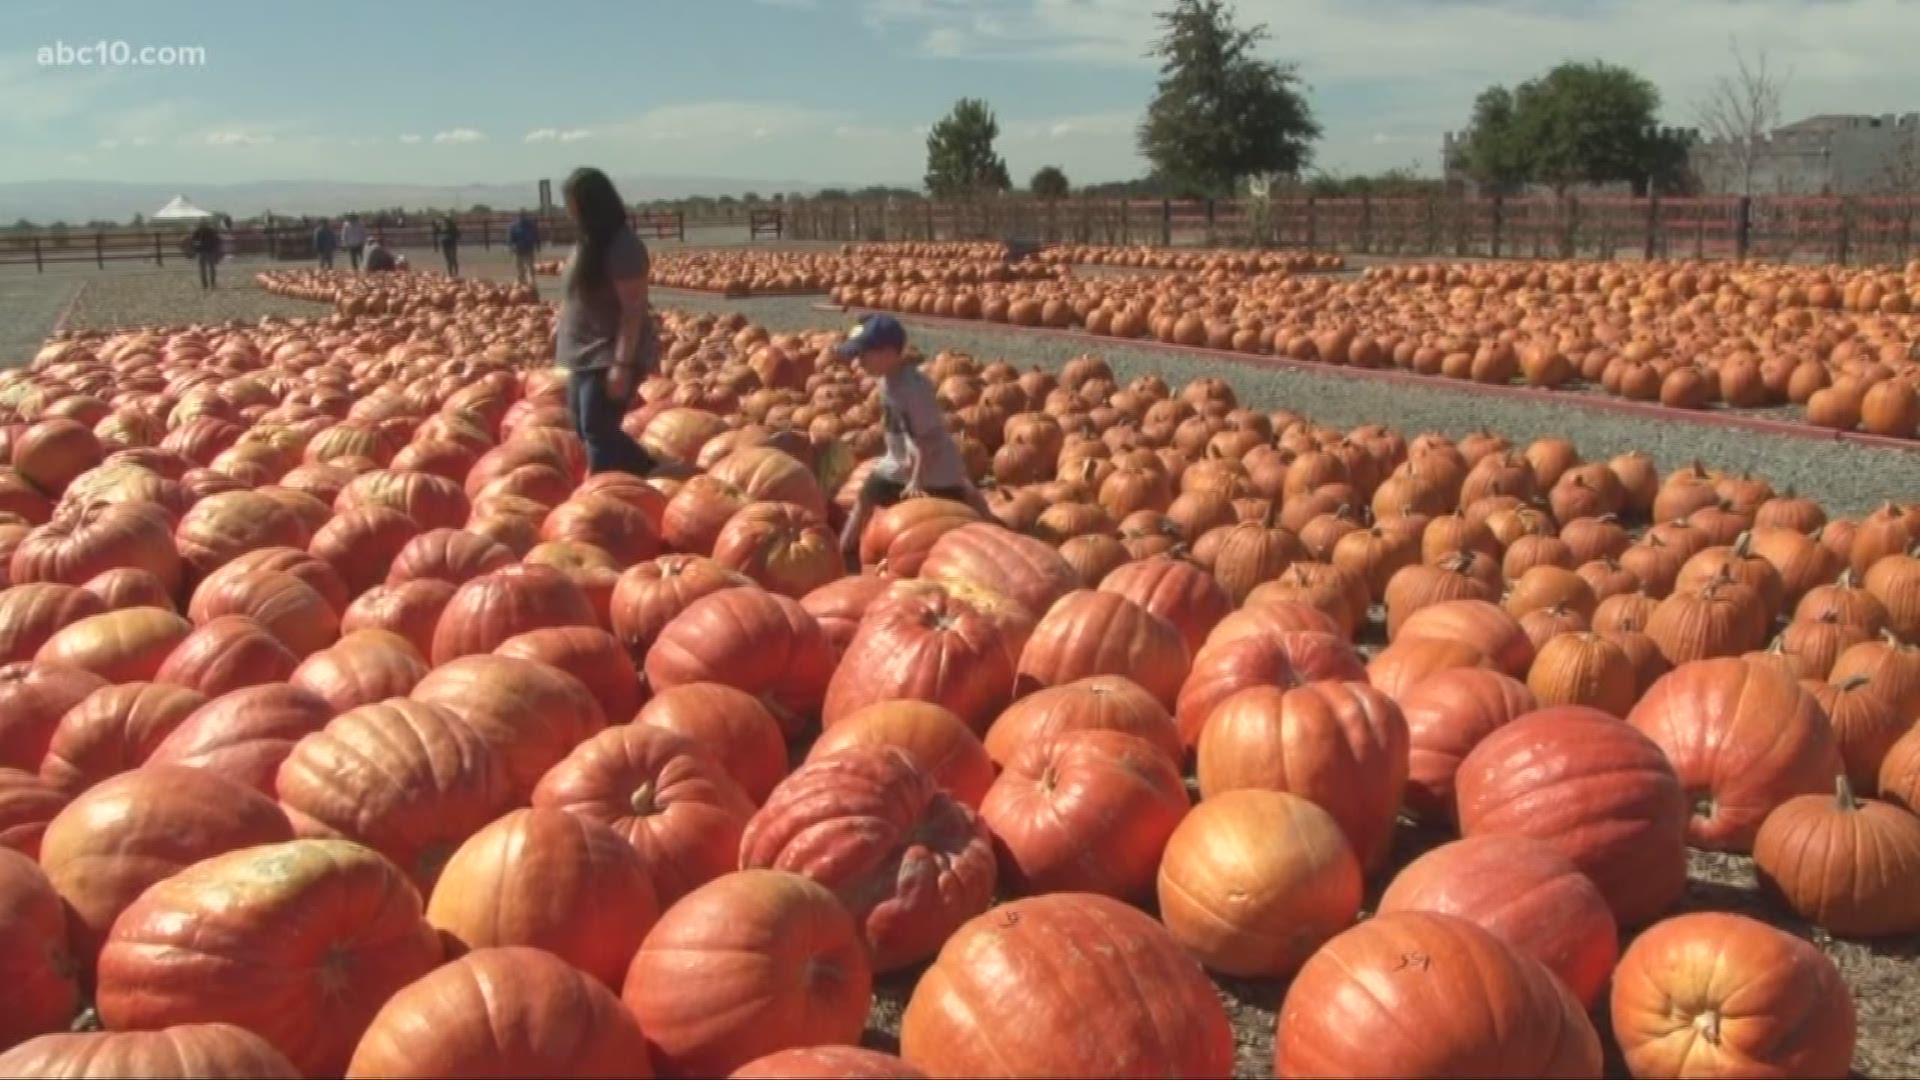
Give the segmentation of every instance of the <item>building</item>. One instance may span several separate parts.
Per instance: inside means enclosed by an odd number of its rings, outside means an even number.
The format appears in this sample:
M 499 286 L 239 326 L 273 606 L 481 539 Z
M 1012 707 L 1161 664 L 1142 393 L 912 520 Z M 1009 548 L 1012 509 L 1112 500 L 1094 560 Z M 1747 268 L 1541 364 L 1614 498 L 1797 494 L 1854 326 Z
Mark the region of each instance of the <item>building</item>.
M 1920 112 L 1901 115 L 1819 115 L 1776 128 L 1759 147 L 1754 160 L 1750 195 L 1849 195 L 1920 191 Z M 1706 193 L 1743 194 L 1737 149 L 1727 142 L 1702 142 L 1695 147 L 1691 163 Z
M 1757 148 L 1748 195 L 1852 195 L 1876 193 L 1920 193 L 1920 112 L 1901 115 L 1819 115 L 1776 128 Z M 1743 194 L 1740 156 L 1732 143 L 1704 140 L 1696 130 L 1669 129 L 1691 140 L 1689 164 L 1703 194 Z M 1471 192 L 1475 185 L 1454 165 L 1458 138 L 1451 131 L 1443 136 L 1442 156 L 1447 180 Z M 1575 193 L 1624 194 L 1626 185 L 1611 184 L 1576 187 Z M 1528 194 L 1547 194 L 1546 189 L 1531 186 Z

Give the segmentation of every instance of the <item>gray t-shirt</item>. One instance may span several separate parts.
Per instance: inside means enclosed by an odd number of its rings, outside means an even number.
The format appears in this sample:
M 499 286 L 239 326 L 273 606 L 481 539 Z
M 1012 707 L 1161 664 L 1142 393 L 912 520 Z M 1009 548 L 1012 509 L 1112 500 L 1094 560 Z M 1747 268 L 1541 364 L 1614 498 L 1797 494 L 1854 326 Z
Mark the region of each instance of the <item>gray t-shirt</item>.
M 606 253 L 607 284 L 586 288 L 577 294 L 572 285 L 580 253 L 577 244 L 568 264 L 556 330 L 556 361 L 560 366 L 577 371 L 599 370 L 613 366 L 622 310 L 620 299 L 611 282 L 636 277 L 644 279 L 649 271 L 649 257 L 644 244 L 629 228 L 622 228 L 614 237 Z M 640 361 L 644 369 L 650 366 L 651 352 L 645 339 L 652 335 L 643 333 Z
M 961 487 L 966 478 L 960 454 L 940 406 L 933 385 L 917 366 L 903 366 L 881 381 L 881 404 L 886 454 L 875 467 L 875 475 L 903 483 L 911 477 L 909 445 L 917 444 L 922 458 L 921 483 L 925 489 Z

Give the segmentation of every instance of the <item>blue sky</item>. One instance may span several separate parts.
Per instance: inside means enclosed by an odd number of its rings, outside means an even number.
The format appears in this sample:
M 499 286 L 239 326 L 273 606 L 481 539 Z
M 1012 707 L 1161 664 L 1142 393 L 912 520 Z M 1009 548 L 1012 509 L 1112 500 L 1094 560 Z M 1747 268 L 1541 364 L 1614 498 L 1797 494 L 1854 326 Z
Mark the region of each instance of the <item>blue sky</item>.
M 720 176 L 763 181 L 917 182 L 924 163 L 924 129 L 962 95 L 986 97 L 1001 117 L 1001 148 L 1018 180 L 1045 164 L 1061 164 L 1077 182 L 1137 175 L 1132 129 L 1153 87 L 1155 69 L 1143 56 L 1161 0 L 633 0 L 556 3 L 414 0 L 301 3 L 213 0 L 4 0 L 0 58 L 0 180 L 335 180 L 429 183 L 517 181 L 592 161 L 620 174 Z M 1638 67 L 1659 84 L 1678 123 L 1726 67 L 1730 33 L 1792 69 L 1786 113 L 1920 111 L 1920 1 L 1891 0 L 1240 0 L 1241 20 L 1271 25 L 1270 55 L 1299 62 L 1325 133 L 1316 162 L 1343 174 L 1410 164 L 1434 170 L 1440 133 L 1461 125 L 1481 87 L 1526 78 L 1565 58 L 1601 58 Z M 204 48 L 204 67 L 48 67 L 36 63 L 40 47 L 101 41 Z

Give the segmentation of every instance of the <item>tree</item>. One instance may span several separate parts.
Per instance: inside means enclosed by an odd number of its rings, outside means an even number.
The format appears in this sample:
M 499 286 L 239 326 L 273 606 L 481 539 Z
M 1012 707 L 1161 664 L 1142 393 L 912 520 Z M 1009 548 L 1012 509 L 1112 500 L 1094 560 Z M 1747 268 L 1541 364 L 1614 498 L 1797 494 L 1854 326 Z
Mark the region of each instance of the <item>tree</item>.
M 1729 43 L 1735 71 L 1718 79 L 1708 97 L 1695 105 L 1697 120 L 1713 149 L 1716 188 L 1743 195 L 1752 195 L 1754 171 L 1770 133 L 1781 123 L 1783 89 L 1790 75 L 1773 72 L 1764 48 L 1749 59 L 1735 38 Z
M 1529 181 L 1550 185 L 1559 196 L 1575 183 L 1621 181 L 1632 183 L 1637 190 L 1678 183 L 1685 171 L 1686 142 L 1656 125 L 1661 96 L 1652 84 L 1630 69 L 1597 62 L 1566 62 L 1510 91 L 1496 85 L 1476 98 L 1474 123 L 1468 129 L 1459 157 L 1469 173 L 1494 186 L 1510 186 Z
M 1069 180 L 1063 170 L 1056 166 L 1048 165 L 1037 170 L 1029 182 L 1029 190 L 1036 196 L 1046 199 L 1055 199 L 1062 198 L 1069 194 L 1070 188 Z
M 948 115 L 934 125 L 927 138 L 928 157 L 925 184 L 930 194 L 937 198 L 955 197 L 1009 189 L 1011 185 L 1005 162 L 993 148 L 1000 130 L 993 113 L 984 101 L 962 97 Z
M 1176 0 L 1175 6 L 1156 15 L 1165 32 L 1147 54 L 1162 60 L 1157 91 L 1137 132 L 1138 147 L 1162 178 L 1195 194 L 1230 195 L 1245 178 L 1258 175 L 1296 176 L 1311 159 L 1311 144 L 1322 133 L 1303 94 L 1296 66 L 1258 58 L 1254 49 L 1270 35 L 1263 24 L 1244 30 L 1235 26 L 1231 9 L 1223 0 Z
M 1920 195 L 1920 127 L 1908 124 L 1896 131 L 1893 144 L 1886 154 L 1873 185 L 1879 193 L 1901 195 Z

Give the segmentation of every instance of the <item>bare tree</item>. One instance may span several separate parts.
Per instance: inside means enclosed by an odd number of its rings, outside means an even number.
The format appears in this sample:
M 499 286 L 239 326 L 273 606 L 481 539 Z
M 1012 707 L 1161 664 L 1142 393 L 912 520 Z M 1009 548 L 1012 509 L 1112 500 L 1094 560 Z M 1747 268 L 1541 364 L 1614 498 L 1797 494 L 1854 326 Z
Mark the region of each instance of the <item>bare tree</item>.
M 1751 195 L 1755 169 L 1771 131 L 1781 123 L 1783 93 L 1791 72 L 1777 73 L 1771 68 L 1767 51 L 1761 48 L 1751 58 L 1745 54 L 1736 38 L 1729 43 L 1735 71 L 1718 79 L 1710 95 L 1695 106 L 1698 119 L 1715 158 L 1715 170 L 1738 186 L 1738 194 Z
M 1894 136 L 1896 142 L 1886 155 L 1875 186 L 1881 193 L 1897 195 L 1920 195 L 1920 127 L 1913 123 L 1903 123 Z

